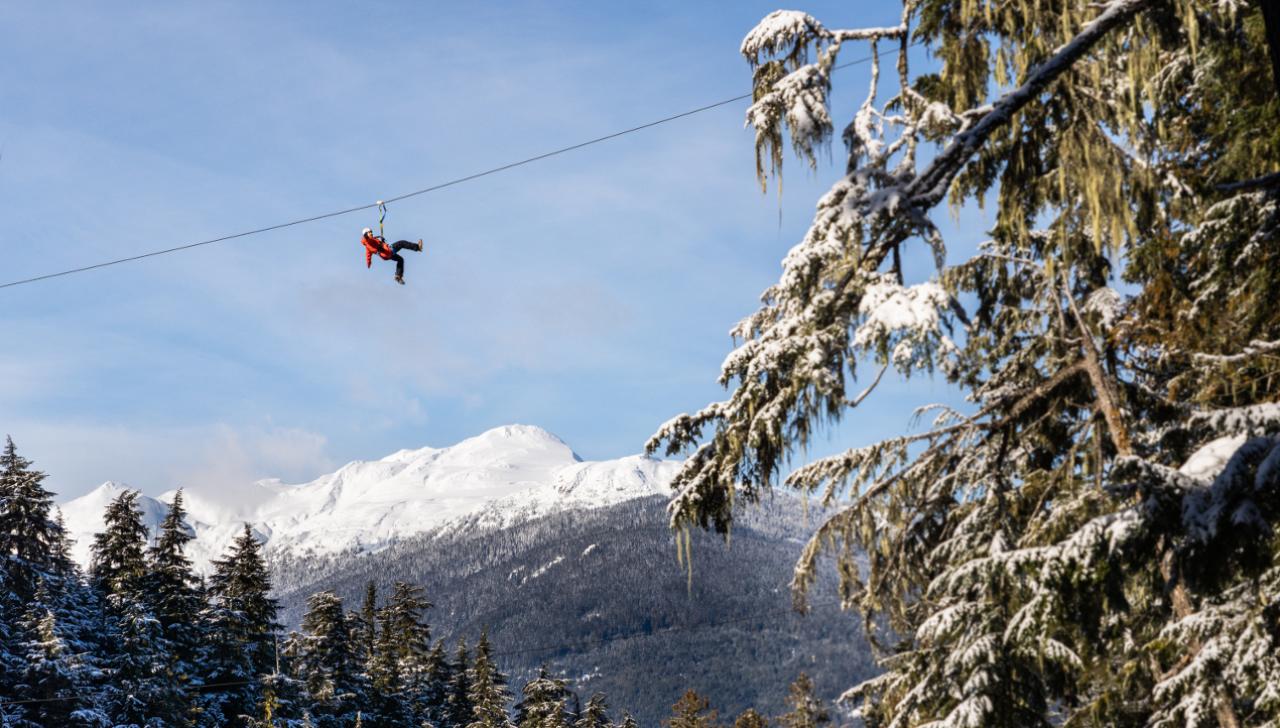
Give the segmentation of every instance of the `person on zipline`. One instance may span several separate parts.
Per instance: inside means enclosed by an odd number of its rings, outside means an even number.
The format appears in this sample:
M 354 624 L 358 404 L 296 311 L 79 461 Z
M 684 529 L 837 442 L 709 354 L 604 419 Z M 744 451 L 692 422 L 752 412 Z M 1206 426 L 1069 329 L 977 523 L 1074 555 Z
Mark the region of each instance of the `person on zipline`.
M 362 242 L 366 250 L 366 260 L 367 268 L 371 266 L 372 257 L 376 254 L 383 260 L 394 260 L 396 264 L 395 281 L 403 286 L 404 259 L 399 255 L 399 251 L 406 249 L 422 252 L 424 248 L 423 242 L 420 238 L 416 244 L 403 240 L 394 243 L 388 246 L 384 239 L 374 235 L 371 228 L 365 227 L 362 232 Z

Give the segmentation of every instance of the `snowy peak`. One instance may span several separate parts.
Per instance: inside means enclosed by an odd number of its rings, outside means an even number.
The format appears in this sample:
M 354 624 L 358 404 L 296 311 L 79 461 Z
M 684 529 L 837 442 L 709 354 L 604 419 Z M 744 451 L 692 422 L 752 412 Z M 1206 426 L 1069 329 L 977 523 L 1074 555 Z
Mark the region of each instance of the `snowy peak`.
M 599 462 L 581 462 L 558 471 L 556 475 L 556 488 L 562 495 L 579 500 L 591 500 L 610 501 L 614 496 L 633 497 L 664 494 L 677 465 L 637 455 L 611 461 Z
M 237 496 L 184 490 L 188 521 L 196 536 L 188 551 L 199 569 L 220 556 L 246 522 L 265 539 L 269 555 L 284 557 L 326 556 L 346 552 L 373 552 L 408 537 L 476 527 L 504 528 L 529 519 L 569 509 L 599 507 L 664 492 L 679 465 L 636 456 L 601 462 L 583 462 L 563 440 L 542 428 L 526 425 L 510 425 L 493 429 L 448 447 L 399 450 L 378 460 L 354 461 L 308 483 L 289 485 L 268 479 L 229 490 Z M 109 483 L 63 507 L 71 530 L 86 545 L 102 527 L 102 511 L 126 486 Z M 174 494 L 173 490 L 156 499 L 140 497 L 149 527 L 161 521 Z M 77 558 L 87 563 L 88 546 L 78 546 Z
M 487 466 L 496 470 L 513 470 L 544 467 L 557 467 L 569 463 L 582 461 L 568 445 L 555 435 L 539 427 L 524 425 L 511 425 L 492 429 L 455 445 L 435 452 L 444 467 L 458 466 L 467 467 Z

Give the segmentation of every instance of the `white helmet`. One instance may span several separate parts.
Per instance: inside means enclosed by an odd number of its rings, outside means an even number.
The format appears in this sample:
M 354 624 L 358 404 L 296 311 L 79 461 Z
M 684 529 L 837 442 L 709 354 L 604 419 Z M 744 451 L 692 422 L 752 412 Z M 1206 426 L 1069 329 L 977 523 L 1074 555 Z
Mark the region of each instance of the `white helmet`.
M 372 229 L 368 227 L 365 227 L 362 231 L 362 235 L 369 235 L 372 233 Z

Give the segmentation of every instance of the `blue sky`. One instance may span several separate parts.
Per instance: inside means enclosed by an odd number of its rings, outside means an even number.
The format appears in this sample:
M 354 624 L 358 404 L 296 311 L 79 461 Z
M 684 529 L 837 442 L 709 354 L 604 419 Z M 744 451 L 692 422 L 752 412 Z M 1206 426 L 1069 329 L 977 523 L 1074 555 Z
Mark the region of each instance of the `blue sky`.
M 500 424 L 523 422 L 548 427 L 590 460 L 634 454 L 661 421 L 722 396 L 715 376 L 731 345 L 727 332 L 777 277 L 781 257 L 806 229 L 816 197 L 837 177 L 840 162 L 811 173 L 790 159 L 783 197 L 759 192 L 744 104 L 736 104 L 512 171 L 395 204 L 387 220 L 389 237 L 427 240 L 425 255 L 407 254 L 407 287 L 394 286 L 387 262 L 366 271 L 357 231 L 377 217 L 361 213 L 124 265 L 0 291 L 0 423 L 65 498 L 113 478 L 155 493 L 180 485 L 206 487 L 270 476 L 303 481 L 354 458 L 376 458 L 403 447 L 448 444 Z M 0 280 L 13 280 L 371 202 L 746 92 L 751 76 L 737 44 L 774 2 L 682 3 L 103 3 L 11 2 L 0 7 Z M 916 404 L 954 397 L 939 380 L 891 382 L 862 414 L 831 434 L 825 451 L 899 430 Z M 898 3 L 812 2 L 802 7 L 833 27 L 896 23 Z M 838 125 L 864 94 L 863 67 L 837 76 Z M 968 209 L 947 224 L 953 246 L 970 247 L 983 236 L 980 215 Z

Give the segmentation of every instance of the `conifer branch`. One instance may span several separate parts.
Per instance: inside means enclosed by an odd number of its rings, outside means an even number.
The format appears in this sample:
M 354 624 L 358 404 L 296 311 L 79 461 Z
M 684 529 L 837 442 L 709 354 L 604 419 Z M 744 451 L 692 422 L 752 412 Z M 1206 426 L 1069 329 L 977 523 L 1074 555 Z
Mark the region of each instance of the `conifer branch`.
M 991 109 L 969 128 L 956 136 L 921 175 L 906 188 L 906 195 L 917 209 L 930 209 L 942 200 L 954 179 L 969 160 L 986 142 L 995 131 L 1011 122 L 1013 115 L 1029 104 L 1056 79 L 1068 70 L 1109 33 L 1127 23 L 1137 14 L 1157 4 L 1157 0 L 1114 0 L 1105 4 L 1103 12 L 1085 26 L 1068 42 L 1032 71 L 1019 87 L 1005 94 L 991 105 Z
M 1080 348 L 1083 355 L 1083 363 L 1093 385 L 1098 405 L 1102 411 L 1113 443 L 1121 457 L 1133 454 L 1130 436 L 1122 414 L 1113 380 L 1106 372 L 1102 364 L 1094 339 L 1074 298 L 1069 281 L 1069 274 L 1063 270 L 1064 294 L 1077 325 L 1080 335 Z

